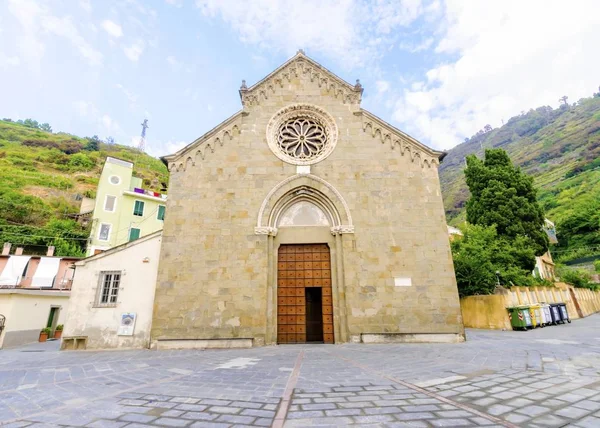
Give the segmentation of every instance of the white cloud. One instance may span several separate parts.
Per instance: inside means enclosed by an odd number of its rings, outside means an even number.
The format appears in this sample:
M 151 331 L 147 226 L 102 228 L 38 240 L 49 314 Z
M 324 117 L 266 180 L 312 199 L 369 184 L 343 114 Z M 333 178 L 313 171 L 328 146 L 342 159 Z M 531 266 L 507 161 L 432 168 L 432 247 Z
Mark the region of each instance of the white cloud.
M 123 32 L 121 26 L 118 24 L 110 20 L 105 20 L 101 23 L 103 28 L 111 37 L 118 38 L 119 38 L 123 36 Z
M 387 81 L 383 80 L 379 80 L 375 82 L 376 86 L 376 89 L 378 94 L 382 94 L 386 92 L 390 89 L 390 83 Z
M 80 0 L 79 3 L 80 7 L 85 11 L 89 13 L 91 12 L 92 8 L 91 4 L 91 0 Z
M 17 0 L 10 0 L 8 7 L 10 12 L 16 17 L 22 28 L 22 32 L 19 37 L 15 37 L 16 44 L 20 52 L 27 60 L 35 65 L 39 65 L 39 59 L 43 56 L 44 50 L 44 44 L 39 40 L 38 35 L 39 27 L 38 20 L 41 15 L 45 14 L 45 10 L 34 1 L 26 0 L 21 1 Z
M 74 108 L 80 116 L 85 117 L 86 117 L 90 115 L 95 115 L 97 114 L 97 110 L 94 104 L 90 102 L 82 100 L 79 100 L 72 103 Z
M 136 62 L 138 61 L 143 52 L 145 48 L 145 44 L 143 40 L 138 40 L 130 46 L 126 47 L 123 48 L 125 54 L 131 61 Z
M 170 66 L 174 71 L 181 69 L 182 65 L 183 64 L 179 61 L 173 56 L 168 56 L 166 59 Z
M 88 62 L 91 65 L 98 65 L 102 63 L 102 54 L 86 41 L 79 31 L 76 25 L 69 16 L 60 18 L 51 14 L 47 8 L 32 0 L 10 0 L 9 7 L 10 12 L 15 16 L 21 25 L 22 33 L 16 38 L 19 51 L 27 60 L 38 68 L 45 49 L 44 45 L 40 40 L 47 33 L 67 39 Z
M 356 67 L 368 65 L 388 47 L 391 40 L 401 36 L 395 29 L 409 25 L 424 11 L 423 0 L 405 0 L 399 3 L 392 0 L 380 0 L 376 2 L 365 0 L 333 0 L 324 2 L 320 0 L 306 0 L 299 2 L 282 2 L 275 0 L 247 0 L 241 8 L 239 3 L 217 0 L 196 0 L 197 7 L 207 16 L 214 17 L 219 16 L 236 31 L 243 42 L 259 45 L 264 48 L 281 50 L 291 54 L 301 47 L 309 52 L 320 52 L 337 59 L 346 67 Z
M 7 69 L 8 67 L 12 67 L 20 65 L 21 62 L 19 57 L 15 56 L 8 56 L 0 52 L 0 69 Z
M 60 18 L 48 15 L 42 21 L 42 25 L 44 29 L 56 35 L 61 36 L 69 40 L 74 47 L 76 47 L 80 54 L 87 60 L 90 65 L 99 65 L 102 63 L 103 55 L 84 39 L 80 34 L 70 17 Z
M 468 2 L 449 0 L 445 3 L 442 21 L 434 23 L 437 30 L 442 29 L 435 50 L 437 54 L 456 59 L 447 61 L 429 69 L 424 76 L 403 92 L 395 108 L 394 119 L 402 123 L 409 132 L 438 148 L 450 148 L 489 123 L 494 126 L 523 110 L 549 104 L 556 106 L 561 95 L 568 95 L 571 101 L 590 95 L 597 86 L 600 61 L 597 51 L 600 41 L 596 14 L 589 13 L 597 7 L 595 0 L 573 2 L 566 8 L 563 3 L 542 0 L 526 1 Z
M 115 87 L 119 89 L 125 96 L 128 100 L 129 102 L 129 106 L 131 110 L 135 111 L 138 109 L 137 100 L 138 97 L 128 89 L 121 84 L 116 84 Z

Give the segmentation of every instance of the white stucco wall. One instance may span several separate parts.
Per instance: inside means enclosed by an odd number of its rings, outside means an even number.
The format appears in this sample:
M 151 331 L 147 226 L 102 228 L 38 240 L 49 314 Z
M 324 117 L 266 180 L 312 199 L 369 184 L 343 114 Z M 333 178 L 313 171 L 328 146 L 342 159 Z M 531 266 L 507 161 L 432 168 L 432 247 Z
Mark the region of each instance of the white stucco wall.
M 59 308 L 57 321 L 53 325 L 64 324 L 69 303 L 69 291 L 55 291 L 8 289 L 0 289 L 0 313 L 6 317 L 5 328 L 0 337 L 0 347 L 12 347 L 38 341 L 40 330 L 46 327 L 51 307 Z
M 149 341 L 157 273 L 158 261 L 162 236 L 160 232 L 142 238 L 76 263 L 75 276 L 71 292 L 71 300 L 63 334 L 63 338 L 75 336 L 87 336 L 87 349 L 120 348 L 143 348 L 149 346 Z M 116 307 L 95 307 L 99 283 L 99 276 L 101 271 L 122 271 Z M 135 312 L 137 317 L 133 336 L 117 336 L 122 313 Z

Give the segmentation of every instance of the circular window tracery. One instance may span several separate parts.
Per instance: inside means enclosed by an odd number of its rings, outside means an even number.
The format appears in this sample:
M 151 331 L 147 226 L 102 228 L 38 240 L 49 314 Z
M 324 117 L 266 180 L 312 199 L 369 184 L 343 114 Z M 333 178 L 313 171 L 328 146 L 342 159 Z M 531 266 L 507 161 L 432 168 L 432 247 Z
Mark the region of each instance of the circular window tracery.
M 317 157 L 325 149 L 327 142 L 327 134 L 323 126 L 314 120 L 307 118 L 296 118 L 288 121 L 281 126 L 279 130 L 278 143 L 280 148 L 288 155 L 294 158 L 301 159 L 311 159 Z
M 273 153 L 283 161 L 297 165 L 308 165 L 316 163 L 327 157 L 333 150 L 337 141 L 337 127 L 332 117 L 324 110 L 316 106 L 308 104 L 298 104 L 282 109 L 274 115 L 267 126 L 267 141 Z

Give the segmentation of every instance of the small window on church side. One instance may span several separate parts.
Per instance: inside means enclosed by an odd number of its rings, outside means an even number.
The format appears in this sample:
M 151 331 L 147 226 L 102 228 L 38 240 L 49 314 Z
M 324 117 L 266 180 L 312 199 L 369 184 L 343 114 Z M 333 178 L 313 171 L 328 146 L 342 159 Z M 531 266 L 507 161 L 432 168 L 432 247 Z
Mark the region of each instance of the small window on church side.
M 121 280 L 121 271 L 101 271 L 99 277 L 99 281 L 98 292 L 95 307 L 115 307 L 117 304 L 118 293 Z

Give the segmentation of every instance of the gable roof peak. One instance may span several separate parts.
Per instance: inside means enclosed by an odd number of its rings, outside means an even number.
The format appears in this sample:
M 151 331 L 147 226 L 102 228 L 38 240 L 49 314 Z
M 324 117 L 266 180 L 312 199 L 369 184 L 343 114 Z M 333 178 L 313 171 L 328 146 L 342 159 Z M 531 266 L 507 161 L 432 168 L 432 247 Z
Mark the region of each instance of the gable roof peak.
M 363 91 L 364 90 L 358 79 L 354 85 L 341 78 L 311 58 L 300 48 L 294 56 L 289 59 L 279 67 L 255 84 L 248 87 L 245 80 L 243 80 L 239 92 L 243 107 L 259 103 L 261 96 L 266 98 L 268 94 L 267 88 L 273 91 L 276 85 L 282 86 L 284 80 L 291 80 L 292 77 L 296 77 L 302 75 L 307 75 L 320 86 L 324 86 L 328 89 L 333 90 L 336 96 L 342 95 L 344 102 L 348 102 L 354 104 L 360 104 Z

